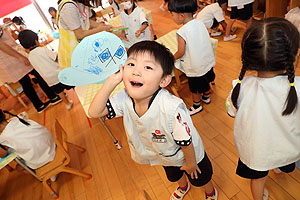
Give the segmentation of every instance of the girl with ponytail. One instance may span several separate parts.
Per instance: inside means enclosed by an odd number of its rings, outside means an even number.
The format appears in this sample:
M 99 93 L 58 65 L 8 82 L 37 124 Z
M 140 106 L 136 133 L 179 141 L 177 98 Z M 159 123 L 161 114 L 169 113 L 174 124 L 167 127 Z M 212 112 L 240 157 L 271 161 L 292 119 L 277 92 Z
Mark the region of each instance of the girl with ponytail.
M 238 80 L 234 82 L 234 88 L 227 99 L 226 105 L 227 111 L 230 116 L 235 117 L 234 132 L 234 138 L 236 147 L 240 158 L 238 162 L 236 173 L 240 176 L 251 180 L 251 190 L 254 200 L 268 199 L 268 193 L 264 186 L 269 170 L 277 168 L 286 173 L 292 172 L 295 168 L 295 162 L 300 159 L 300 118 L 299 99 L 296 92 L 300 90 L 300 77 L 295 77 L 294 61 L 298 51 L 299 45 L 299 33 L 295 26 L 286 20 L 281 18 L 268 18 L 260 22 L 254 24 L 247 29 L 242 40 L 242 68 Z M 257 76 L 250 76 L 244 77 L 246 72 L 251 70 L 257 72 Z
M 36 169 L 40 167 L 53 160 L 55 156 L 56 152 L 56 145 L 53 137 L 47 129 L 43 126 L 31 120 L 26 121 L 11 113 L 7 111 L 0 109 L 0 144 L 5 146 L 9 148 L 9 150 L 14 152 L 21 158 L 22 158 L 27 166 L 33 169 Z M 5 114 L 13 116 L 13 118 L 7 120 Z M 3 155 L 3 152 L 0 153 Z

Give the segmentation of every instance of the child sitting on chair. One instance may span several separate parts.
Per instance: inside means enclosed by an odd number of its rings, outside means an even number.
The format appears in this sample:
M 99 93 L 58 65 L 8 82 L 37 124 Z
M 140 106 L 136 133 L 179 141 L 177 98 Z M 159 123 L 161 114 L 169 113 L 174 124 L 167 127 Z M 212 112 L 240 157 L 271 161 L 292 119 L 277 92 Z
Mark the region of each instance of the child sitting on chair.
M 172 182 L 176 182 L 180 185 L 172 194 L 170 199 L 175 200 L 182 199 L 184 195 L 189 191 L 190 185 L 185 176 L 187 176 L 191 184 L 197 187 L 203 186 L 206 194 L 206 199 L 212 200 L 217 199 L 217 192 L 213 186 L 211 179 L 213 174 L 211 162 L 206 154 L 199 134 L 194 126 L 184 102 L 164 89 L 170 82 L 172 78 L 171 76 L 174 66 L 174 57 L 168 49 L 159 43 L 152 41 L 144 41 L 134 44 L 128 51 L 128 59 L 124 67 L 120 65 L 120 71 L 109 77 L 93 99 L 89 109 L 89 115 L 96 118 L 107 115 L 109 119 L 119 116 L 123 116 L 123 120 L 128 140 L 132 158 L 136 162 L 141 164 L 162 165 L 166 173 L 168 179 Z M 126 88 L 117 94 L 109 98 L 110 95 L 114 89 L 122 80 Z
M 29 60 L 31 64 L 34 68 L 40 74 L 50 87 L 63 101 L 66 105 L 66 109 L 70 110 L 74 102 L 68 100 L 64 93 L 64 89 L 71 89 L 71 86 L 67 86 L 59 82 L 58 77 L 59 70 L 59 66 L 57 60 L 57 53 L 50 50 L 46 47 L 41 47 L 38 41 L 38 35 L 30 30 L 24 30 L 19 33 L 19 40 L 22 46 L 26 49 L 30 50 L 29 56 Z
M 43 126 L 39 124 L 34 121 L 30 120 L 25 121 L 25 120 L 20 118 L 16 115 L 4 110 L 0 110 L 0 144 L 9 147 L 9 151 L 13 151 L 21 158 L 22 158 L 27 166 L 33 169 L 37 169 L 46 164 L 54 159 L 56 152 L 56 145 L 53 137 L 47 129 Z M 15 117 L 8 121 L 5 116 L 5 113 Z M 4 157 L 6 155 L 2 152 L 0 157 Z
M 128 27 L 128 30 L 122 31 L 122 39 L 124 38 L 128 40 L 129 42 L 133 44 L 140 41 L 148 40 L 152 40 L 151 33 L 149 29 L 149 25 L 144 12 L 141 8 L 137 7 L 135 3 L 135 0 L 120 0 L 123 2 L 121 3 L 124 7 L 124 9 L 121 13 L 122 26 L 127 27 Z
M 178 48 L 176 53 L 174 54 L 175 60 L 180 59 L 184 72 L 188 78 L 188 82 L 191 93 L 192 93 L 193 105 L 189 110 L 191 116 L 202 111 L 201 101 L 208 105 L 211 102 L 209 96 L 210 85 L 209 84 L 214 78 L 209 78 L 214 76 L 213 67 L 216 63 L 210 38 L 205 25 L 199 20 L 193 19 L 193 14 L 197 9 L 197 0 L 170 0 L 168 6 L 170 12 L 173 20 L 177 25 L 184 24 L 177 32 Z

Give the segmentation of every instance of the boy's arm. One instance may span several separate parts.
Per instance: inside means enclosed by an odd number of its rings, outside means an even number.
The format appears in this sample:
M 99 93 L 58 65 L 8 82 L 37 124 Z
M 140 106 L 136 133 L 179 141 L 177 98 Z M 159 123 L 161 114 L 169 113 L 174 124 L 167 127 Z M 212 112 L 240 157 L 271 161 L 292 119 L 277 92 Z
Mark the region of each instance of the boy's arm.
M 177 52 L 174 54 L 174 59 L 176 60 L 180 58 L 184 55 L 185 51 L 185 47 L 186 43 L 184 39 L 179 35 L 177 33 L 178 48 Z
M 195 156 L 195 152 L 194 148 L 193 143 L 191 143 L 187 146 L 181 146 L 181 148 L 184 154 L 186 162 L 185 165 L 184 165 L 179 169 L 184 170 L 193 178 L 191 179 L 196 179 L 198 178 L 197 174 L 197 170 L 200 174 L 201 172 L 197 164 Z
M 1 144 L 0 153 L 0 158 L 4 158 L 8 153 L 7 149 L 6 151 L 5 149 Z
M 139 37 L 142 32 L 148 27 L 148 23 L 143 23 L 141 27 L 140 26 L 140 30 L 139 28 L 135 33 L 135 36 L 138 37 Z
M 122 81 L 123 67 L 124 66 L 120 66 L 120 71 L 112 75 L 108 78 L 107 79 L 104 84 L 93 99 L 88 111 L 89 116 L 93 117 L 94 118 L 98 118 L 104 116 L 108 114 L 108 110 L 107 109 L 106 104 L 108 100 L 110 95 L 117 85 Z

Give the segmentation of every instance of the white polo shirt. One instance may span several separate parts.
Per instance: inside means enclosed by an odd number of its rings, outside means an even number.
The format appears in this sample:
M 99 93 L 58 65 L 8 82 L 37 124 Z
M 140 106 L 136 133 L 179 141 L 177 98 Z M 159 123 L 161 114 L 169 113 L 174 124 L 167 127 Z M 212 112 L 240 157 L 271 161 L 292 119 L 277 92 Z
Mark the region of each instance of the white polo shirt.
M 132 158 L 136 163 L 144 164 L 170 166 L 183 166 L 185 162 L 185 158 L 180 146 L 185 145 L 189 145 L 192 141 L 195 151 L 196 162 L 198 163 L 204 158 L 204 149 L 202 141 L 193 123 L 186 107 L 183 101 L 175 96 L 170 94 L 167 90 L 161 89 L 155 97 L 146 113 L 140 117 L 136 114 L 132 100 L 125 89 L 110 98 L 111 105 L 117 116 L 123 116 L 123 122 L 127 137 Z
M 294 112 L 286 116 L 282 116 L 282 111 L 284 110 L 286 100 L 290 87 L 287 76 L 278 76 L 271 78 L 261 78 L 254 76 L 247 76 L 242 80 L 238 101 L 238 109 L 236 113 L 234 127 L 234 140 L 239 155 L 242 162 L 252 169 L 260 171 L 264 171 L 287 165 L 300 160 L 300 94 L 300 77 L 295 77 L 295 87 L 298 94 L 298 105 L 294 111 Z
M 185 51 L 184 55 L 180 59 L 184 72 L 188 77 L 197 77 L 202 76 L 208 72 L 215 64 L 215 59 L 209 35 L 204 23 L 199 20 L 193 19 L 187 23 L 182 26 L 176 33 L 181 36 L 186 42 Z
M 34 68 L 42 77 L 47 83 L 50 86 L 52 86 L 59 83 L 58 76 L 59 70 L 60 72 L 58 62 L 55 61 L 57 56 L 57 53 L 48 49 L 47 47 L 36 47 L 36 48 L 29 52 L 29 60 L 31 64 Z
M 26 165 L 33 169 L 36 169 L 46 164 L 54 159 L 56 152 L 56 145 L 53 137 L 45 127 L 31 120 L 27 120 L 31 125 L 27 126 L 22 123 L 16 118 L 12 118 L 8 124 L 0 135 L 0 143 L 11 148 L 15 153 L 25 161 Z
M 150 34 L 149 26 L 144 30 L 138 38 L 135 36 L 135 32 L 139 29 L 140 29 L 143 23 L 146 22 L 147 22 L 146 16 L 142 9 L 136 6 L 132 13 L 128 15 L 123 10 L 121 13 L 122 26 L 127 27 L 129 28 L 125 31 L 125 32 L 127 39 L 133 44 L 140 41 L 148 40 L 152 40 L 151 33 Z
M 213 4 L 209 5 L 203 8 L 200 12 L 196 14 L 196 19 L 200 20 L 201 21 L 205 24 L 206 28 L 211 28 L 213 24 L 214 18 L 219 22 L 224 21 L 225 21 L 224 14 L 222 9 L 217 2 Z
M 228 6 L 233 7 L 237 6 L 246 5 L 254 2 L 254 0 L 228 0 Z

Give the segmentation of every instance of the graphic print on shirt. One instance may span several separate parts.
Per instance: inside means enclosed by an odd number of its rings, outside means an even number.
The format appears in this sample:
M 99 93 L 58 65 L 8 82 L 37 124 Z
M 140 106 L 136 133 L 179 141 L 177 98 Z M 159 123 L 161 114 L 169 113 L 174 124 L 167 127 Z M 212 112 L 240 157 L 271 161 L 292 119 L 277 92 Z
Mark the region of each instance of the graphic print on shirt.
M 181 125 L 185 127 L 185 129 L 189 136 L 191 136 L 190 133 L 190 129 L 187 123 L 188 122 L 183 122 L 181 116 L 179 112 L 178 115 L 177 114 L 176 119 L 179 121 L 177 122 L 181 124 Z
M 166 135 L 161 133 L 160 130 L 155 130 L 153 134 L 152 132 L 152 141 L 156 143 L 165 143 L 167 142 Z

